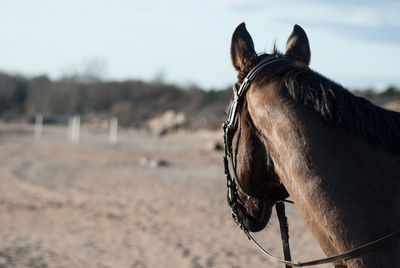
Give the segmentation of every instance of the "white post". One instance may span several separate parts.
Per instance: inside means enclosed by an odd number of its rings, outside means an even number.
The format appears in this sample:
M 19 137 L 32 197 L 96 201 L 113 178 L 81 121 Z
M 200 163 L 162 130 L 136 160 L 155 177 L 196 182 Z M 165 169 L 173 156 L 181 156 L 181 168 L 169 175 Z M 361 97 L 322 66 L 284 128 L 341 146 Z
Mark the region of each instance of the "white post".
M 118 140 L 118 119 L 115 117 L 111 117 L 109 121 L 109 144 L 117 144 Z
M 74 122 L 74 129 L 72 142 L 76 144 L 79 142 L 80 136 L 80 117 L 79 115 L 75 115 L 73 118 Z
M 72 140 L 72 117 L 69 117 L 68 120 L 67 136 L 67 140 L 71 142 Z
M 75 116 L 69 118 L 68 125 L 68 139 L 71 143 L 76 144 L 79 142 L 80 134 L 80 117 L 79 115 L 75 115 Z
M 43 122 L 43 115 L 41 114 L 37 114 L 35 117 L 34 135 L 35 140 L 41 140 L 42 136 Z

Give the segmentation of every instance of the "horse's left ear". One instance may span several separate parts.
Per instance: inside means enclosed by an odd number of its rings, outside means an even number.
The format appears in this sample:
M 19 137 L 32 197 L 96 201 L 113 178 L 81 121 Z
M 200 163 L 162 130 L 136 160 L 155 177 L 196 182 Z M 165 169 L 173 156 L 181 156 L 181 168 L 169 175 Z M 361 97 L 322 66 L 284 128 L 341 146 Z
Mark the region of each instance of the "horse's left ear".
M 245 23 L 241 23 L 235 30 L 232 36 L 231 45 L 231 57 L 233 65 L 238 72 L 242 74 L 246 75 L 248 71 L 250 71 L 253 66 L 257 64 L 258 58 L 254 48 L 254 44 L 252 39 L 245 26 Z
M 286 51 L 285 56 L 300 63 L 306 65 L 303 67 L 308 67 L 310 62 L 311 55 L 309 43 L 307 36 L 305 32 L 300 26 L 296 25 L 295 25 L 292 32 L 287 41 L 286 46 Z

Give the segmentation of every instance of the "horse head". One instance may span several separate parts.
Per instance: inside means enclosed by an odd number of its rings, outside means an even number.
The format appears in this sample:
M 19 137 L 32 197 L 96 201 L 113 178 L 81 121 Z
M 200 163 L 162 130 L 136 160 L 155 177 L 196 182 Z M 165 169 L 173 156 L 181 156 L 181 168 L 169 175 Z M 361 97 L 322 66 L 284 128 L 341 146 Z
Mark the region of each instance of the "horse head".
M 243 225 L 250 231 L 255 232 L 264 229 L 270 219 L 272 208 L 276 203 L 290 196 L 281 181 L 274 164 L 274 159 L 272 154 L 274 147 L 264 133 L 255 127 L 252 116 L 248 109 L 246 96 L 244 96 L 235 115 L 235 119 L 232 123 L 233 132 L 232 136 L 230 164 L 237 189 L 237 193 L 238 213 L 243 222 Z M 241 86 L 246 76 L 253 68 L 263 60 L 268 54 L 257 55 L 254 49 L 254 45 L 251 36 L 247 31 L 244 22 L 238 26 L 233 34 L 231 44 L 231 56 L 233 65 L 238 73 L 238 80 L 235 86 L 237 88 Z M 296 25 L 287 42 L 286 52 L 284 56 L 288 59 L 290 63 L 300 68 L 308 68 L 310 60 L 310 51 L 307 37 L 302 28 Z M 265 75 L 260 75 L 256 80 L 251 83 L 250 88 L 255 87 L 261 88 L 261 90 L 267 90 L 271 83 L 267 83 L 262 79 Z

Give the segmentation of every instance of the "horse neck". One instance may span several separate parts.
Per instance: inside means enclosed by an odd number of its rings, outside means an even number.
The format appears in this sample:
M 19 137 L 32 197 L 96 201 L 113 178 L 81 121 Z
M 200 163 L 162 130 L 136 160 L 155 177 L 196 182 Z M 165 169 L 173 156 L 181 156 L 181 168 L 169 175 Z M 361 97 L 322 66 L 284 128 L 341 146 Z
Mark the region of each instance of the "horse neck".
M 322 248 L 328 256 L 340 254 L 399 230 L 400 215 L 392 209 L 400 206 L 398 184 L 391 183 L 393 178 L 382 177 L 372 170 L 369 170 L 370 175 L 357 176 L 362 172 L 358 169 L 351 170 L 345 168 L 338 172 L 343 165 L 336 164 L 331 166 L 336 172 L 330 171 L 308 162 L 305 166 L 297 170 L 295 168 L 283 171 L 283 183 L 290 194 L 302 216 Z M 397 256 L 396 265 L 392 262 L 400 249 L 398 242 L 397 246 L 391 245 L 387 247 L 391 253 L 391 257 L 387 258 L 390 254 L 380 251 L 370 253 L 348 262 L 349 267 L 398 267 L 400 260 Z M 296 158 L 301 163 L 306 163 L 307 159 Z M 362 178 L 370 178 L 363 182 Z M 381 187 L 386 184 L 393 186 Z M 293 164 L 286 167 L 292 167 L 297 164 Z M 389 262 L 383 265 L 384 261 Z
M 400 222 L 400 214 L 392 208 L 400 207 L 399 175 L 400 171 L 400 158 L 373 147 L 356 137 L 349 136 L 344 130 L 325 125 L 315 113 L 302 106 L 288 105 L 275 96 L 272 100 L 265 97 L 262 102 L 259 95 L 254 102 L 249 102 L 249 111 L 256 127 L 261 131 L 269 148 L 273 148 L 271 154 L 277 172 L 303 218 L 324 251 L 329 256 L 347 251 L 388 234 L 397 230 Z M 391 267 L 395 264 L 400 265 L 400 258 L 397 253 L 400 249 L 400 243 L 388 246 L 388 251 L 376 251 L 348 261 L 349 267 Z M 392 252 L 391 258 L 384 258 L 380 255 L 388 254 Z M 383 260 L 388 261 L 385 266 Z

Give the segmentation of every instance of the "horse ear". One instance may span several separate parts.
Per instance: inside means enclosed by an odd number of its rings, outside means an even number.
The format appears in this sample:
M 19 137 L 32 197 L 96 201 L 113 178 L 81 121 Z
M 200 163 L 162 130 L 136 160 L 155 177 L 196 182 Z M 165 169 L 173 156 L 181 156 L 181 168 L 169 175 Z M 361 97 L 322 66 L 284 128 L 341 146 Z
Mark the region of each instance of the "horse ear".
M 257 64 L 257 55 L 254 48 L 254 44 L 252 39 L 245 26 L 245 23 L 243 22 L 236 28 L 232 36 L 231 45 L 231 57 L 233 65 L 238 72 L 246 74 L 253 66 Z
M 310 62 L 311 55 L 309 43 L 307 36 L 305 32 L 300 26 L 296 25 L 295 24 L 293 30 L 288 39 L 286 45 L 286 51 L 285 56 L 296 61 L 301 63 L 308 67 L 308 66 Z

